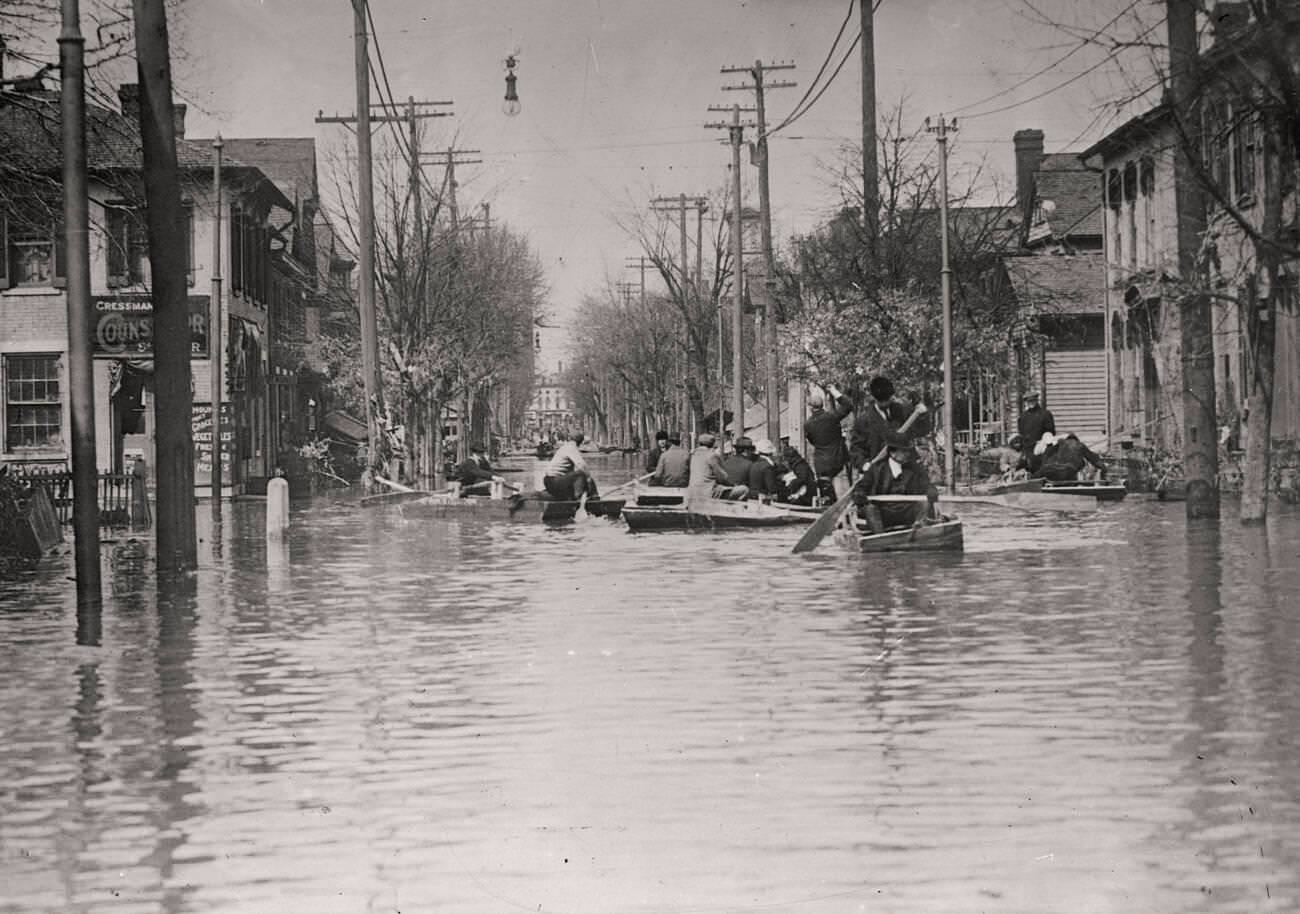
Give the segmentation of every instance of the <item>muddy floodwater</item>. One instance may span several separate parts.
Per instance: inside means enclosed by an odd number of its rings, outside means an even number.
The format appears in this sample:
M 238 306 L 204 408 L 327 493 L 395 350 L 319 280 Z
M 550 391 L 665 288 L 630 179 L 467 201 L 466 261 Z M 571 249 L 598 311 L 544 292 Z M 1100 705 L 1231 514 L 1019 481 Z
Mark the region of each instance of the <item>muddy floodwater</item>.
M 70 547 L 25 578 L 0 584 L 0 912 L 523 912 L 1296 912 L 1300 900 L 1300 512 L 1278 504 L 1265 528 L 1241 528 L 1228 501 L 1223 521 L 1188 524 L 1181 506 L 1134 497 L 1087 515 L 1060 517 L 963 506 L 967 550 L 959 555 L 852 556 L 827 544 L 809 555 L 790 555 L 802 527 L 735 533 L 630 533 L 621 522 L 585 517 L 566 527 L 406 517 L 396 508 L 363 509 L 348 492 L 295 501 L 286 545 L 267 549 L 262 502 L 227 503 L 220 527 L 200 504 L 200 570 L 186 583 L 158 587 L 149 542 L 122 532 L 104 546 L 104 606 L 99 619 L 77 618 Z

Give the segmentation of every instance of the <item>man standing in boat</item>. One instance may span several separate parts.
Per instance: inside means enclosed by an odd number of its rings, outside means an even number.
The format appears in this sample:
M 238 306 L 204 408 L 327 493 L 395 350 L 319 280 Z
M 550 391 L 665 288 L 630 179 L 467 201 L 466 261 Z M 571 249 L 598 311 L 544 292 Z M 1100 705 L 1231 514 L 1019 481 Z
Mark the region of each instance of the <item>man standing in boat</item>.
M 664 443 L 664 450 L 660 456 L 649 483 L 651 486 L 686 487 L 689 481 L 690 453 L 681 444 L 681 435 L 673 433 Z
M 811 464 L 818 477 L 830 480 L 836 499 L 847 492 L 849 484 L 845 470 L 847 459 L 842 423 L 852 410 L 852 403 L 833 383 L 824 387 L 832 399 L 832 408 L 826 410 L 824 396 L 814 391 L 809 398 L 809 405 L 812 411 L 804 426 L 805 437 L 813 448 Z
M 699 445 L 690 454 L 688 504 L 713 498 L 731 500 L 744 500 L 748 494 L 748 486 L 740 484 L 735 484 L 724 469 L 721 456 L 715 448 L 717 439 L 713 433 L 705 432 L 698 436 Z
M 868 465 L 855 493 L 855 499 L 859 515 L 865 518 L 872 534 L 896 528 L 921 525 L 936 516 L 937 489 L 932 485 L 927 472 L 918 460 L 909 438 L 891 429 L 885 436 L 886 458 Z M 892 495 L 925 496 L 927 501 L 872 501 L 870 496 L 888 496 Z
M 909 417 L 909 409 L 895 398 L 895 386 L 887 376 L 876 376 L 870 381 L 869 390 L 872 402 L 859 412 L 855 420 L 851 437 L 850 458 L 852 465 L 861 471 L 885 449 L 889 435 L 899 429 Z
M 1044 433 L 1056 434 L 1054 415 L 1041 404 L 1039 391 L 1032 390 L 1023 395 L 1024 410 L 1018 418 L 1017 429 L 1025 465 L 1032 472 L 1037 466 L 1034 451 L 1036 445 L 1042 440 Z
M 563 442 L 549 462 L 543 478 L 543 486 L 546 492 L 556 499 L 564 501 L 578 501 L 584 496 L 594 499 L 597 495 L 597 488 L 579 447 L 584 440 L 584 436 L 581 432 L 573 434 L 571 439 Z

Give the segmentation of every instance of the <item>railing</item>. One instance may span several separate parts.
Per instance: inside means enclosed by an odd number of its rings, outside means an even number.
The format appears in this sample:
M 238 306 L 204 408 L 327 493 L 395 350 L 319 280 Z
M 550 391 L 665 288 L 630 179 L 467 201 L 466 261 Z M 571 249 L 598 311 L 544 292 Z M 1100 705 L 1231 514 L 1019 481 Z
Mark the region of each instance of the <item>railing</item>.
M 101 526 L 127 526 L 133 523 L 148 525 L 148 510 L 135 504 L 135 477 L 129 474 L 111 473 L 97 473 L 96 487 Z M 61 524 L 71 523 L 73 508 L 73 493 L 72 472 L 64 466 L 19 465 L 14 467 L 15 477 L 26 484 L 43 488 L 48 496 L 55 514 Z

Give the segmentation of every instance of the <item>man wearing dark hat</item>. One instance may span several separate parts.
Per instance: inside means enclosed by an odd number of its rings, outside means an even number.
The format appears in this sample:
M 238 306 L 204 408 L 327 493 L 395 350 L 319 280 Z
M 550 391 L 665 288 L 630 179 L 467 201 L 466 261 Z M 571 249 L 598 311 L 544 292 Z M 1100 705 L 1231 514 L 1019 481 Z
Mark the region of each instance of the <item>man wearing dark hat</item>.
M 729 479 L 739 483 L 748 483 L 750 470 L 755 458 L 755 444 L 748 436 L 742 436 L 735 441 L 733 453 L 723 457 L 723 467 Z
M 844 439 L 842 423 L 852 410 L 852 402 L 831 383 L 825 389 L 832 399 L 833 409 L 826 409 L 823 394 L 814 391 L 809 398 L 811 413 L 804 425 L 804 436 L 813 448 L 811 464 L 818 477 L 831 480 L 836 498 L 848 491 L 848 481 L 844 471 L 848 457 Z
M 460 483 L 460 496 L 489 494 L 492 481 L 505 481 L 491 467 L 483 443 L 474 440 L 468 447 L 469 453 L 466 459 L 457 466 L 457 478 Z
M 769 439 L 762 439 L 755 444 L 755 457 L 749 466 L 748 485 L 750 492 L 749 497 L 770 501 L 778 495 L 778 482 L 774 446 Z
M 658 430 L 655 436 L 655 444 L 648 454 L 645 466 L 645 472 L 654 472 L 658 465 L 659 460 L 663 452 L 667 449 L 670 436 L 666 430 Z
M 1017 430 L 1020 440 L 1021 451 L 1026 465 L 1032 470 L 1036 469 L 1039 461 L 1035 459 L 1034 448 L 1041 441 L 1044 434 L 1049 432 L 1055 435 L 1056 429 L 1053 414 L 1041 405 L 1039 392 L 1031 389 L 1023 397 L 1024 410 L 1019 417 Z
M 709 432 L 699 434 L 697 447 L 690 454 L 688 504 L 714 498 L 733 500 L 744 500 L 748 493 L 747 486 L 735 484 L 724 469 L 721 456 L 715 448 L 717 437 Z
M 892 430 L 885 434 L 886 457 L 869 465 L 855 495 L 859 514 L 865 518 L 873 534 L 895 528 L 919 525 L 936 514 L 935 505 L 938 495 L 925 469 L 918 461 L 908 438 Z M 925 495 L 929 501 L 873 502 L 869 497 L 883 495 Z
M 667 440 L 663 451 L 648 483 L 653 486 L 686 487 L 689 482 L 689 474 L 690 454 L 681 445 L 680 435 L 674 433 Z
M 856 417 L 851 436 L 850 458 L 853 466 L 861 469 L 878 456 L 885 447 L 889 433 L 898 430 L 908 418 L 908 409 L 895 399 L 895 387 L 892 381 L 884 376 L 876 376 L 870 381 L 869 390 L 872 400 Z

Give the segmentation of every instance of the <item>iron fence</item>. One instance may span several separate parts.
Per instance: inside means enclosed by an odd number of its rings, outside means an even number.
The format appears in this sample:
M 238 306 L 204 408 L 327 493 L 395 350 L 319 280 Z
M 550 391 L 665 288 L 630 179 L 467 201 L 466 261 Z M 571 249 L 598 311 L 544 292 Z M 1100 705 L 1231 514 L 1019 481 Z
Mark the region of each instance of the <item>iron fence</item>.
M 147 504 L 136 502 L 136 478 L 130 474 L 100 472 L 95 475 L 100 525 L 110 527 L 149 524 Z M 63 525 L 71 522 L 73 510 L 73 490 L 72 471 L 65 466 L 32 464 L 28 465 L 14 465 L 11 470 L 20 482 L 41 488 L 46 492 L 58 521 Z

